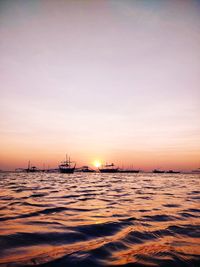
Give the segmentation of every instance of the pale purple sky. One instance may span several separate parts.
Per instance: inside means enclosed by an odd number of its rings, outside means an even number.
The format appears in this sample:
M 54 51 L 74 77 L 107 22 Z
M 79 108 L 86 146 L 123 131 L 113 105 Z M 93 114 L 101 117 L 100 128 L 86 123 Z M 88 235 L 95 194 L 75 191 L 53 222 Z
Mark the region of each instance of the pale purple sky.
M 6 1 L 0 1 L 0 83 L 1 87 L 0 110 L 0 169 L 12 168 L 25 164 L 30 159 L 38 164 L 48 161 L 55 166 L 67 151 L 80 163 L 89 163 L 98 158 L 103 161 L 113 161 L 119 164 L 134 164 L 142 168 L 154 167 L 196 168 L 200 163 L 200 1 L 184 0 L 176 1 L 140 0 L 98 0 L 67 1 L 62 0 L 30 1 Z

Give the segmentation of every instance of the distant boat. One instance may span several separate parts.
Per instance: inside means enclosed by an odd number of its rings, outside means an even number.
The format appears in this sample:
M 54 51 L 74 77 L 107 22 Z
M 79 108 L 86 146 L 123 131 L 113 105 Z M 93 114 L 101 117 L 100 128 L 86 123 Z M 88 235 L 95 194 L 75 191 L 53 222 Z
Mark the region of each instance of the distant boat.
M 62 173 L 74 173 L 76 165 L 76 163 L 71 161 L 70 160 L 70 156 L 68 159 L 66 154 L 66 161 L 62 162 L 59 166 L 59 171 Z
M 119 168 L 115 167 L 116 166 L 112 163 L 113 164 L 107 164 L 102 166 L 102 168 L 99 168 L 99 171 L 102 173 L 115 173 L 119 171 Z
M 39 172 L 40 170 L 35 166 L 31 166 L 30 161 L 28 163 L 28 168 L 24 170 L 27 172 L 31 172 L 31 173 L 35 172 Z
M 36 166 L 32 166 L 28 169 L 25 170 L 28 172 L 39 172 L 40 171 Z
M 200 173 L 200 168 L 199 168 L 195 170 L 192 170 L 192 173 Z
M 179 171 L 170 170 L 166 171 L 166 173 L 175 174 L 180 173 L 180 171 Z
M 79 169 L 79 171 L 84 172 L 94 172 L 96 171 L 87 166 L 83 166 L 83 167 Z
M 154 173 L 165 173 L 165 171 L 156 169 L 155 169 L 151 172 Z

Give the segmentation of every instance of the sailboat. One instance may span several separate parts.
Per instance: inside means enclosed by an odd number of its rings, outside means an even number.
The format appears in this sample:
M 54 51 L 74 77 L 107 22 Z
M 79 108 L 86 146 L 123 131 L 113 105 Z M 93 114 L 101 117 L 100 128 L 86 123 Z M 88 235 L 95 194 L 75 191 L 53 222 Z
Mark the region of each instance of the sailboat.
M 74 173 L 75 167 L 76 167 L 76 163 L 72 161 L 70 161 L 70 156 L 68 159 L 66 154 L 66 160 L 59 165 L 59 171 L 62 173 Z

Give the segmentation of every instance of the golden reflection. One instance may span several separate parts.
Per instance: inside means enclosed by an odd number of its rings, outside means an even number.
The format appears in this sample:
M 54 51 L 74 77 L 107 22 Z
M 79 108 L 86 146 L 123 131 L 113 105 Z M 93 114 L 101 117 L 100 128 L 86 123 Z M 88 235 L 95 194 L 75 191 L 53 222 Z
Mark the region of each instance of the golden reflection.
M 126 175 L 117 174 L 113 175 L 91 174 L 84 175 L 76 174 L 68 176 L 57 174 L 25 174 L 27 175 L 10 173 L 5 178 L 0 180 L 2 190 L 0 194 L 0 203 L 3 207 L 0 211 L 1 218 L 0 231 L 7 238 L 4 258 L 0 259 L 0 263 L 9 263 L 16 262 L 22 265 L 32 261 L 48 262 L 71 253 L 80 253 L 91 255 L 95 249 L 97 261 L 102 248 L 109 252 L 109 257 L 105 257 L 102 261 L 107 265 L 117 265 L 138 262 L 142 265 L 150 257 L 163 261 L 168 257 L 173 257 L 174 254 L 180 257 L 184 256 L 186 260 L 192 259 L 200 254 L 199 243 L 199 238 L 195 236 L 199 221 L 198 213 L 199 209 L 199 180 L 196 176 L 180 175 L 175 177 L 168 175 L 157 176 L 152 174 Z M 29 239 L 30 234 L 37 237 L 37 245 Z M 28 237 L 29 246 L 25 246 Z

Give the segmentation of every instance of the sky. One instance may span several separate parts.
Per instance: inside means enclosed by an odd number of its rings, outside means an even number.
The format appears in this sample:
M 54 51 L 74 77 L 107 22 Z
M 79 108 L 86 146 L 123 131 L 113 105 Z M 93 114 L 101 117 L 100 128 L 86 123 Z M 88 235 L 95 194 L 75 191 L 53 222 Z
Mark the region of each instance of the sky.
M 27 166 L 28 160 L 39 167 L 45 164 L 55 168 L 68 152 L 78 165 L 91 165 L 96 160 L 103 162 L 113 162 L 119 166 L 140 168 L 146 170 L 154 168 L 191 170 L 200 166 L 200 14 L 200 1 L 190 0 L 100 0 L 14 0 L 0 0 L 0 169 L 7 170 Z

